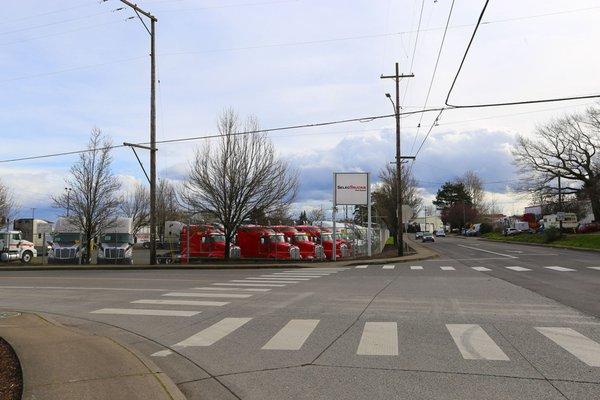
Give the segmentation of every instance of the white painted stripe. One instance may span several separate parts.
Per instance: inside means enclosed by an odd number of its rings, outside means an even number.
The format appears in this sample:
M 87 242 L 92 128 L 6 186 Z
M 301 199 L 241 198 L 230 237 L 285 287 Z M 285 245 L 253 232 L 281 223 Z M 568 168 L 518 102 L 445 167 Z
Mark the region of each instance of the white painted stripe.
M 289 272 L 277 272 L 272 274 L 275 275 L 282 275 L 286 276 L 297 275 L 307 275 L 320 276 L 324 276 L 333 275 L 333 273 L 320 272 L 314 271 L 316 272 L 310 271 L 306 271 L 304 272 L 293 272 L 295 273 Z
M 203 330 L 176 344 L 175 346 L 180 347 L 210 346 L 221 339 L 230 334 L 251 320 L 253 318 L 224 318 L 224 319 Z
M 304 278 L 290 277 L 286 277 L 276 276 L 274 277 L 270 275 L 260 275 L 262 276 L 258 278 L 250 277 L 245 279 L 261 279 L 261 280 L 265 279 L 274 280 L 274 281 L 279 280 L 284 280 L 303 281 L 308 281 L 312 278 Z
M 413 270 L 423 270 L 423 267 L 421 266 L 410 266 L 410 269 Z
M 531 271 L 531 269 L 526 268 L 518 266 L 509 266 L 505 268 L 515 271 L 522 272 L 527 271 Z
M 491 269 L 484 267 L 472 267 L 473 270 L 485 272 L 483 271 L 491 271 Z
M 300 282 L 294 281 L 279 281 L 259 280 L 252 280 L 247 279 L 243 280 L 231 280 L 228 282 L 245 283 L 268 283 L 295 284 Z
M 299 350 L 316 327 L 319 322 L 317 319 L 292 319 L 283 328 L 264 345 L 261 349 L 268 350 Z
M 196 315 L 200 313 L 200 311 L 189 311 L 167 310 L 138 309 L 112 308 L 106 308 L 93 311 L 90 313 L 99 314 L 126 315 L 133 315 L 156 316 L 169 316 L 190 317 Z
M 395 267 L 395 265 L 389 264 L 387 265 L 383 265 L 382 269 L 394 269 Z
M 223 293 L 208 293 L 186 292 L 170 292 L 172 293 L 163 294 L 163 296 L 178 297 L 189 297 L 212 298 L 248 298 L 252 296 L 251 294 L 245 294 Z
M 357 269 L 364 269 L 368 268 L 368 265 L 360 265 L 355 267 Z
M 485 331 L 479 325 L 471 324 L 445 324 L 448 330 L 464 359 L 471 360 L 486 360 L 509 361 L 508 357 Z
M 229 304 L 229 302 L 200 301 L 190 300 L 158 300 L 143 299 L 139 300 L 135 300 L 130 303 L 137 304 L 143 304 L 166 305 L 178 305 L 201 306 L 223 306 Z
M 459 244 L 458 246 L 471 249 L 493 254 L 498 255 L 509 258 L 513 258 L 514 259 L 518 258 L 518 257 L 506 254 L 496 252 L 479 248 L 475 247 L 468 246 Z
M 398 355 L 398 341 L 397 322 L 366 322 L 363 331 L 362 336 L 357 351 L 357 355 Z
M 446 271 L 451 271 L 455 270 L 455 268 L 451 266 L 441 266 L 440 269 Z
M 319 278 L 323 276 L 315 275 L 289 275 L 279 274 L 276 276 L 281 277 L 287 277 L 304 278 Z
M 252 287 L 284 287 L 287 285 L 283 284 L 261 284 L 255 283 L 257 284 L 253 284 L 247 283 L 249 284 L 239 283 L 214 283 L 211 285 L 222 286 L 231 286 Z
M 207 291 L 205 290 L 214 291 L 236 291 L 255 292 L 267 292 L 271 290 L 272 289 L 260 288 L 228 288 L 208 287 L 197 287 L 192 289 Z
M 548 269 L 562 272 L 566 272 L 577 271 L 574 269 L 568 268 L 557 266 L 549 266 L 543 268 Z
M 162 350 L 156 352 L 151 355 L 153 357 L 165 357 L 174 353 L 170 350 Z
M 46 290 L 83 290 L 90 291 L 94 290 L 101 291 L 129 291 L 136 292 L 134 291 L 149 292 L 164 292 L 173 289 L 163 289 L 151 288 L 147 289 L 141 288 L 120 288 L 98 287 L 85 287 L 51 286 L 12 286 L 0 285 L 0 289 L 23 289 Z M 10 277 L 10 279 L 17 278 L 22 278 L 20 277 Z
M 600 367 L 600 344 L 594 341 L 574 330 L 570 328 L 550 327 L 536 327 L 535 329 L 561 347 L 576 357 L 587 365 L 593 367 Z
M 600 270 L 600 267 L 588 267 L 589 269 Z

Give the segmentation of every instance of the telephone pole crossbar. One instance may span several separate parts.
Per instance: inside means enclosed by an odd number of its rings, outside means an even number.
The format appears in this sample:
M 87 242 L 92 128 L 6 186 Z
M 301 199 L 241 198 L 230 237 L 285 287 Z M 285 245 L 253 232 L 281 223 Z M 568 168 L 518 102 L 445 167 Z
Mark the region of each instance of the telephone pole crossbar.
M 399 87 L 400 79 L 405 78 L 410 78 L 414 77 L 414 74 L 399 74 L 399 64 L 395 63 L 395 75 L 381 75 L 381 79 L 395 79 L 396 100 L 395 103 L 393 102 L 396 120 L 396 186 L 396 212 L 397 216 L 396 231 L 396 242 L 398 249 L 398 256 L 404 256 L 403 228 L 402 201 L 402 179 L 401 175 L 402 171 L 402 160 L 412 157 L 405 157 L 401 156 L 400 125 L 400 104 Z M 386 95 L 391 101 L 391 96 L 387 94 Z

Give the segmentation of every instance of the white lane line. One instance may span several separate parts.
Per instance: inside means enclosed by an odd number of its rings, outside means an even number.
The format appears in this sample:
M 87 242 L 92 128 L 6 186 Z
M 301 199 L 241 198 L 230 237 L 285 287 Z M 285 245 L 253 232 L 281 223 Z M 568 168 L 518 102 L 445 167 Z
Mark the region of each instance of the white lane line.
M 506 254 L 496 252 L 479 248 L 475 247 L 468 246 L 459 244 L 458 246 L 470 249 L 493 254 L 502 256 L 507 258 L 511 258 L 515 259 L 518 258 L 518 257 Z
M 292 275 L 308 275 L 321 276 L 325 276 L 334 275 L 331 273 L 325 273 L 309 271 L 304 271 L 306 272 L 277 272 L 272 274 L 277 275 L 287 275 L 285 276 Z
M 174 353 L 170 350 L 162 350 L 156 352 L 151 355 L 153 357 L 165 357 Z
M 574 269 L 568 268 L 557 266 L 549 266 L 543 268 L 548 269 L 562 272 L 566 272 L 577 271 Z
M 319 322 L 319 319 L 292 319 L 275 335 L 261 348 L 264 350 L 299 350 L 316 327 Z
M 306 278 L 288 277 L 276 276 L 266 275 L 262 275 L 258 278 L 250 277 L 245 279 L 260 279 L 279 280 L 285 280 L 304 281 L 308 281 L 312 278 Z
M 355 269 L 364 269 L 368 268 L 368 265 L 358 265 L 360 266 L 356 266 Z
M 357 355 L 398 355 L 398 341 L 397 322 L 366 322 L 363 331 L 362 336 L 357 351 Z
M 455 268 L 451 266 L 440 266 L 440 269 L 446 271 L 451 271 L 455 270 Z
M 596 270 L 600 270 L 600 267 L 587 267 L 587 268 Z
M 212 291 L 234 291 L 255 292 L 267 292 L 271 290 L 272 289 L 260 288 L 229 288 L 209 287 L 196 287 L 195 290 Z
M 287 275 L 281 274 L 276 276 L 281 277 L 287 277 L 304 278 L 319 278 L 323 276 L 315 275 Z
M 471 324 L 445 324 L 448 330 L 464 359 L 471 360 L 486 360 L 509 361 L 508 357 L 485 331 L 479 325 Z
M 570 328 L 550 327 L 536 327 L 535 329 L 561 347 L 576 357 L 587 365 L 593 367 L 600 367 L 600 344 L 594 341 L 574 330 Z
M 181 347 L 210 346 L 226 336 L 230 334 L 251 320 L 253 318 L 224 318 L 224 319 L 201 331 L 178 343 L 174 346 Z
M 248 298 L 252 296 L 251 294 L 245 294 L 223 293 L 208 293 L 186 292 L 172 292 L 170 293 L 163 294 L 163 296 L 178 297 L 189 297 L 212 298 Z
M 531 269 L 526 268 L 518 266 L 507 266 L 506 269 L 508 269 L 519 272 L 531 271 Z
M 202 301 L 190 300 L 158 300 L 143 299 L 139 300 L 135 300 L 130 303 L 137 304 L 143 304 L 166 305 L 178 305 L 201 306 L 223 306 L 229 304 L 229 302 Z
M 167 316 L 190 317 L 196 315 L 200 313 L 200 311 L 189 311 L 167 310 L 138 309 L 113 308 L 105 308 L 101 309 L 90 312 L 96 314 L 126 315 L 133 315 L 156 316 Z
M 487 271 L 491 271 L 491 269 L 484 267 L 470 267 L 474 270 L 483 272 Z
M 383 264 L 382 269 L 394 269 L 395 267 L 395 265 L 389 264 L 388 265 L 384 265 Z
M 283 284 L 261 284 L 257 283 L 253 284 L 249 283 L 214 283 L 211 285 L 222 286 L 231 286 L 252 287 L 284 287 L 287 285 Z
M 119 288 L 97 287 L 76 287 L 54 286 L 10 286 L 0 285 L 0 288 L 5 289 L 23 289 L 46 290 L 82 290 L 117 291 L 143 291 L 152 292 L 150 291 L 163 292 L 168 291 L 174 289 L 153 289 L 131 288 Z
M 410 269 L 413 270 L 423 270 L 423 267 L 421 266 L 410 266 Z
M 279 281 L 259 280 L 254 280 L 247 279 L 243 280 L 231 280 L 228 282 L 243 283 L 276 283 L 295 284 L 300 282 L 294 281 Z

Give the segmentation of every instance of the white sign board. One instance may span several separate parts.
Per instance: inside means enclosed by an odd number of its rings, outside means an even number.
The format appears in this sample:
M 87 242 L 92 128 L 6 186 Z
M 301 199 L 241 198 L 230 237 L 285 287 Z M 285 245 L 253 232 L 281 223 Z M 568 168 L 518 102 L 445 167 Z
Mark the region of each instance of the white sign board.
M 369 189 L 369 173 L 334 173 L 334 206 L 341 205 L 368 205 Z

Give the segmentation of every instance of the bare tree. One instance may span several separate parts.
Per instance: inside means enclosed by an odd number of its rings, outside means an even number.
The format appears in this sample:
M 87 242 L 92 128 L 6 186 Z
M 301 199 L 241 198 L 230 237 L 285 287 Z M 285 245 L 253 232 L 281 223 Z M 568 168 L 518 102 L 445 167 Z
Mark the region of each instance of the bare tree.
M 557 190 L 555 182 L 558 178 L 562 178 L 562 194 L 584 193 L 591 203 L 593 213 L 596 221 L 600 220 L 600 158 L 598 151 L 600 147 L 600 108 L 592 107 L 581 113 L 577 113 L 556 119 L 545 125 L 537 127 L 534 138 L 518 137 L 517 145 L 513 152 L 513 156 L 522 176 L 521 190 L 526 190 L 539 198 L 549 194 L 556 194 Z
M 178 191 L 176 187 L 170 180 L 163 178 L 158 180 L 156 195 L 156 219 L 157 223 L 158 237 L 164 239 L 165 221 L 173 221 L 188 220 L 190 215 L 187 216 L 180 203 L 177 193 Z
M 65 193 L 53 198 L 54 207 L 65 210 L 69 208 L 70 212 L 69 221 L 80 228 L 86 240 L 86 262 L 89 263 L 92 248 L 91 243 L 94 237 L 116 221 L 120 199 L 118 195 L 120 184 L 117 178 L 111 171 L 112 158 L 111 153 L 112 142 L 109 137 L 103 134 L 100 129 L 94 128 L 91 133 L 86 152 L 79 154 L 79 160 L 70 168 L 70 175 L 65 181 L 70 190 L 70 194 Z
M 315 208 L 310 210 L 308 214 L 308 219 L 312 224 L 316 221 L 323 221 L 325 217 L 325 215 L 324 211 L 322 207 L 318 208 Z
M 481 177 L 471 170 L 467 170 L 462 176 L 457 179 L 457 181 L 463 184 L 467 192 L 471 197 L 473 207 L 480 213 L 484 213 L 487 211 L 488 207 L 485 201 L 485 192 L 483 184 Z
M 4 224 L 6 224 L 9 220 L 13 218 L 18 208 L 17 203 L 11 190 L 0 180 L 0 227 Z
M 217 145 L 207 144 L 197 152 L 194 161 L 190 167 L 189 176 L 184 186 L 183 198 L 190 208 L 199 211 L 207 211 L 214 215 L 224 227 L 227 249 L 231 243 L 236 230 L 244 220 L 254 213 L 270 214 L 292 202 L 296 195 L 298 186 L 298 175 L 296 171 L 292 171 L 287 162 L 277 158 L 272 143 L 264 134 L 259 133 L 239 134 L 242 130 L 246 132 L 259 132 L 259 124 L 255 118 L 249 118 L 242 125 L 238 116 L 232 109 L 227 109 L 218 117 L 218 130 L 221 136 Z
M 148 188 L 140 184 L 136 184 L 131 192 L 124 196 L 119 205 L 119 210 L 124 216 L 132 219 L 133 223 L 133 235 L 137 234 L 141 228 L 149 223 L 149 207 L 150 197 Z

